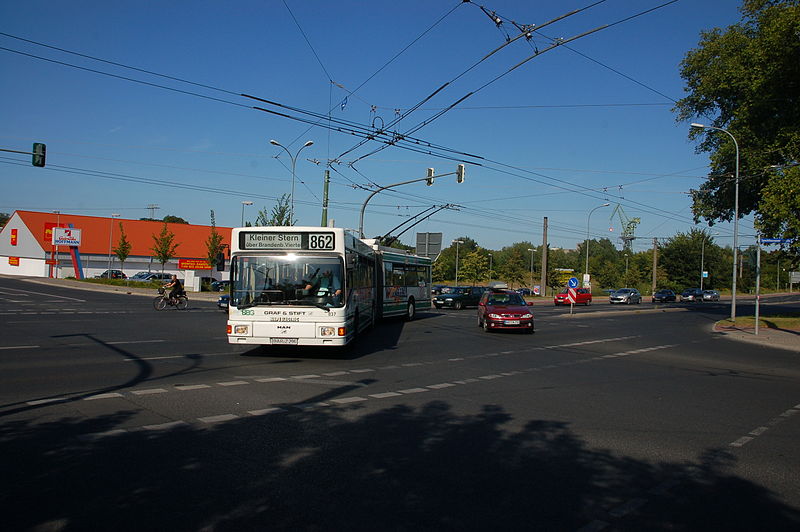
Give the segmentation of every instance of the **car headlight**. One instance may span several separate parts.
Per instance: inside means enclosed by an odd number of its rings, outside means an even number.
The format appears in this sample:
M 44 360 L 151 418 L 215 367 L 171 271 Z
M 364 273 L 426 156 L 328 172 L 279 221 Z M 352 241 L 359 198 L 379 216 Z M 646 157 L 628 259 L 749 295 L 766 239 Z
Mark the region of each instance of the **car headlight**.
M 454 299 L 450 298 L 446 298 L 445 301 L 451 301 Z
M 528 319 L 533 318 L 533 315 L 529 313 L 521 316 L 522 319 Z
M 500 315 L 492 313 L 488 314 L 488 317 L 492 319 L 499 319 L 500 317 Z

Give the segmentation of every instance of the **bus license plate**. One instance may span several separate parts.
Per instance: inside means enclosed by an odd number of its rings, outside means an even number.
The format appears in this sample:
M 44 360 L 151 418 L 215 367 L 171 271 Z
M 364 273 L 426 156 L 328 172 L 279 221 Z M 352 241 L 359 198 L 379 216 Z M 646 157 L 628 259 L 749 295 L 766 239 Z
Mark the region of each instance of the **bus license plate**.
M 275 337 L 271 338 L 271 344 L 296 345 L 298 344 L 298 338 L 273 338 Z
M 505 320 L 504 323 L 506 325 L 518 325 L 520 324 L 520 320 Z

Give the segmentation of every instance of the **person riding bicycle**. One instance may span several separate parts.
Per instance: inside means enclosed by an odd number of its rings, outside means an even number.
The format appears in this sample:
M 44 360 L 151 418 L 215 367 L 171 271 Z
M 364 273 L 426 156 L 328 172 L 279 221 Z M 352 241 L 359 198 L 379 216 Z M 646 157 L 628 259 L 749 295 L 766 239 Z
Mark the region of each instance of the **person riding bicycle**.
M 181 282 L 175 274 L 172 274 L 171 278 L 169 282 L 163 287 L 171 289 L 168 296 L 171 301 L 176 301 L 177 297 L 184 294 L 183 287 Z

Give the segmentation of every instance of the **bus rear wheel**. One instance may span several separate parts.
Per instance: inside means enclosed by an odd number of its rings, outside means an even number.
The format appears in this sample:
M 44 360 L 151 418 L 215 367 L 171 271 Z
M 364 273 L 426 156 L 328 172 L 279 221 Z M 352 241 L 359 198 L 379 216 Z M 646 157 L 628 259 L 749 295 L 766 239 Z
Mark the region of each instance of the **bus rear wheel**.
M 414 301 L 413 299 L 409 299 L 407 307 L 407 309 L 405 317 L 407 321 L 410 321 L 414 319 L 416 315 L 416 310 L 415 306 Z

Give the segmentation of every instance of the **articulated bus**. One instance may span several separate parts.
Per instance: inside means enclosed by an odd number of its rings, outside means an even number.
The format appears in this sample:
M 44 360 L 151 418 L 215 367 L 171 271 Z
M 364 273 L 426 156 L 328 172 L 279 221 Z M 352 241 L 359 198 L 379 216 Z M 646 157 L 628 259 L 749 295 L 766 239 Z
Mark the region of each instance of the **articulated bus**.
M 328 346 L 342 346 L 348 344 L 362 331 L 383 317 L 400 316 L 413 320 L 418 310 L 430 308 L 431 259 L 405 253 L 401 250 L 381 247 L 373 241 L 360 239 L 342 228 L 285 226 L 281 227 L 249 227 L 233 229 L 231 243 L 231 277 L 227 332 L 229 343 L 240 344 Z

